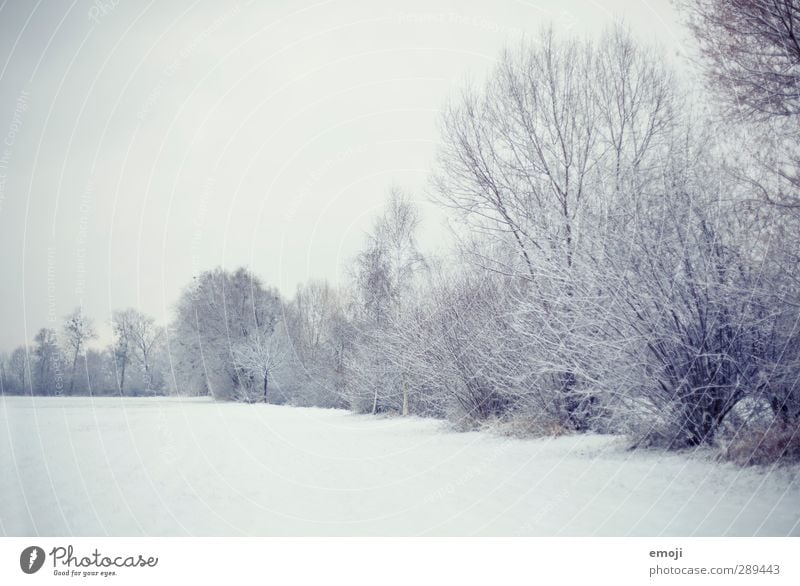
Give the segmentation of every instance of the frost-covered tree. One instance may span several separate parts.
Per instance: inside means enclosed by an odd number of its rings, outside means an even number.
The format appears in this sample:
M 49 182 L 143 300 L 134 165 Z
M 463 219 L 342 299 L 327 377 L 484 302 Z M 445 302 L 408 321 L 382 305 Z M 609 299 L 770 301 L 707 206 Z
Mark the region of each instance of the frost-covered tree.
M 282 305 L 277 292 L 264 286 L 260 279 L 244 268 L 231 272 L 220 268 L 200 274 L 183 293 L 177 305 L 176 317 L 170 332 L 169 349 L 174 369 L 178 378 L 174 383 L 180 392 L 210 392 L 215 398 L 238 400 L 245 399 L 255 393 L 254 386 L 261 390 L 263 379 L 255 380 L 250 369 L 244 369 L 235 357 L 245 345 L 269 340 L 281 315 Z
M 37 333 L 34 339 L 33 355 L 32 384 L 35 393 L 44 394 L 59 394 L 63 392 L 64 380 L 64 359 L 55 330 L 48 328 L 42 328 Z
M 761 347 L 766 331 L 763 311 L 774 304 L 769 297 L 769 275 L 764 273 L 754 239 L 749 237 L 736 202 L 736 187 L 719 172 L 715 158 L 709 154 L 712 145 L 696 142 L 692 150 L 683 140 L 665 162 L 662 185 L 646 203 L 648 213 L 639 217 L 636 227 L 619 232 L 631 246 L 627 254 L 609 258 L 607 274 L 616 286 L 605 302 L 613 311 L 614 320 L 605 320 L 604 331 L 612 337 L 611 328 L 619 332 L 617 347 L 622 349 L 618 362 L 622 369 L 605 369 L 606 387 L 636 398 L 636 408 L 651 407 L 646 423 L 649 439 L 676 446 L 710 444 L 726 416 L 743 397 L 758 392 L 764 364 Z
M 800 249 L 796 235 L 800 229 L 800 67 L 798 33 L 800 22 L 800 4 L 794 0 L 766 1 L 681 0 L 680 5 L 699 44 L 704 73 L 718 105 L 722 106 L 727 119 L 720 132 L 730 137 L 726 142 L 727 149 L 721 165 L 737 189 L 746 191 L 749 202 L 739 210 L 740 217 L 751 219 L 743 231 L 759 247 L 749 257 L 755 260 L 751 288 L 754 306 L 752 319 L 761 329 L 752 349 L 760 364 L 755 385 L 758 395 L 765 396 L 782 426 L 797 419 L 800 395 L 790 373 L 797 371 L 797 338 L 796 309 L 800 303 L 800 272 Z
M 551 29 L 543 31 L 537 43 L 506 52 L 484 88 L 468 90 L 444 112 L 444 136 L 434 180 L 438 200 L 458 213 L 468 228 L 494 241 L 497 255 L 489 257 L 476 250 L 474 260 L 485 269 L 527 281 L 517 332 L 530 351 L 532 372 L 538 373 L 540 391 L 550 396 L 541 399 L 563 410 L 565 424 L 581 430 L 588 426 L 595 398 L 589 392 L 594 376 L 581 356 L 583 340 L 599 327 L 581 307 L 598 303 L 604 287 L 598 282 L 607 245 L 617 223 L 624 217 L 634 215 L 642 203 L 639 197 L 653 179 L 674 114 L 672 78 L 654 54 L 637 46 L 623 28 L 612 29 L 597 43 L 577 39 L 559 40 Z
M 724 100 L 730 111 L 745 117 L 800 116 L 800 3 L 795 0 L 681 0 L 679 4 L 687 14 L 690 27 L 699 41 L 708 79 L 720 98 Z
M 14 349 L 9 356 L 5 368 L 6 377 L 9 382 L 8 386 L 19 392 L 33 392 L 33 386 L 30 360 L 33 355 L 33 349 L 26 346 L 22 346 Z
M 419 223 L 419 213 L 409 197 L 397 189 L 393 189 L 384 213 L 377 220 L 368 238 L 365 249 L 357 255 L 353 272 L 353 299 L 354 317 L 357 334 L 353 340 L 351 351 L 347 356 L 348 392 L 351 404 L 358 410 L 375 413 L 391 409 L 409 414 L 409 390 L 406 368 L 393 343 L 408 305 L 412 300 L 418 276 L 426 264 L 417 247 L 416 234 Z
M 136 316 L 136 310 L 132 309 L 114 311 L 112 315 L 112 327 L 114 338 L 114 351 L 116 370 L 118 374 L 119 388 L 120 394 L 125 395 L 125 390 L 126 372 L 131 361 L 132 357 L 132 324 Z
M 155 319 L 134 310 L 129 316 L 129 329 L 128 333 L 132 356 L 141 367 L 146 391 L 157 390 L 160 386 L 159 373 L 154 372 L 155 353 L 163 350 L 164 329 L 156 324 Z
M 289 348 L 289 341 L 282 323 L 278 324 L 270 328 L 256 328 L 232 346 L 232 358 L 242 384 L 239 385 L 237 398 L 246 402 L 254 402 L 261 399 L 264 404 L 268 402 L 269 383 L 275 371 L 285 363 Z

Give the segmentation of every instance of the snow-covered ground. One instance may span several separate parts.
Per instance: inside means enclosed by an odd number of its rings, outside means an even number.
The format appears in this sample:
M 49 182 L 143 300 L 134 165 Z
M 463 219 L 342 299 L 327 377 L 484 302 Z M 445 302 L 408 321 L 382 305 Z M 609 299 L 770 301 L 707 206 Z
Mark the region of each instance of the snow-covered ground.
M 701 456 L 626 451 L 622 439 L 591 436 L 516 441 L 484 433 L 453 433 L 438 421 L 360 416 L 341 411 L 220 403 L 202 399 L 122 399 L 0 397 L 0 533 L 15 535 L 513 535 L 800 535 L 800 481 L 793 470 L 744 470 Z

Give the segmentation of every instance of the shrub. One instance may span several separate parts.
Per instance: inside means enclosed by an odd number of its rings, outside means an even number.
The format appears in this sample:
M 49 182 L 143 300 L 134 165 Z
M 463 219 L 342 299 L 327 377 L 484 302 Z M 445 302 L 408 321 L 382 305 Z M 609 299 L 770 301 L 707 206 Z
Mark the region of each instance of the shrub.
M 776 421 L 771 425 L 748 430 L 742 430 L 724 449 L 722 457 L 742 466 L 765 465 L 781 462 L 791 463 L 800 462 L 800 422 L 790 423 Z

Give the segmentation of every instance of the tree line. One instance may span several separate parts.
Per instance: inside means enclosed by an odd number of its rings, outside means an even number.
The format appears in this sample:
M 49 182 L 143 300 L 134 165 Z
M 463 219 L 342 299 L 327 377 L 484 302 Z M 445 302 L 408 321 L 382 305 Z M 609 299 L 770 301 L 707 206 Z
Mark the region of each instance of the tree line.
M 410 196 L 395 188 L 350 267 L 348 282 L 337 288 L 321 280 L 306 283 L 287 301 L 247 269 L 206 271 L 181 293 L 172 323 L 148 344 L 115 322 L 115 344 L 104 355 L 115 368 L 114 387 L 122 391 L 123 372 L 147 377 L 144 389 L 210 395 L 218 399 L 348 408 L 358 412 L 445 417 L 461 428 L 493 427 L 518 434 L 552 434 L 591 431 L 629 434 L 635 445 L 680 448 L 715 445 L 741 464 L 800 457 L 800 294 L 798 264 L 800 257 L 799 49 L 794 35 L 799 14 L 793 1 L 688 0 L 681 5 L 698 43 L 707 84 L 697 89 L 680 80 L 658 51 L 636 42 L 624 27 L 612 27 L 597 40 L 560 37 L 548 28 L 533 42 L 506 49 L 485 82 L 467 87 L 443 109 L 441 142 L 428 194 L 457 220 L 453 250 L 424 256 L 416 243 L 420 214 Z M 16 350 L 3 366 L 7 380 L 32 381 L 49 351 L 39 334 L 25 364 Z M 64 328 L 68 381 L 74 389 L 76 363 L 90 360 L 80 319 Z

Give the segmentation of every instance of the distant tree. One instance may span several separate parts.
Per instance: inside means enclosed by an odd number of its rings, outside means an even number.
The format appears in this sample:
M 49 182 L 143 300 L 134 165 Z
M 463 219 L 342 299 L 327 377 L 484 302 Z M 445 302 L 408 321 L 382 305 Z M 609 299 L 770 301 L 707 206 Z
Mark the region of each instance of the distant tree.
M 27 347 L 22 346 L 14 349 L 8 359 L 8 370 L 7 375 L 13 382 L 15 388 L 22 392 L 33 392 L 33 388 L 31 376 L 30 357 L 33 353 L 31 349 Z
M 71 395 L 74 389 L 76 371 L 77 367 L 78 359 L 89 341 L 97 337 L 91 319 L 85 315 L 81 307 L 77 307 L 73 312 L 66 316 L 63 329 L 65 337 L 65 345 L 72 357 L 72 366 L 70 384 L 67 393 Z
M 731 112 L 741 116 L 764 118 L 794 116 L 800 114 L 800 3 L 796 0 L 680 0 L 679 4 L 688 16 L 691 29 L 699 41 L 709 81 Z
M 800 212 L 800 0 L 679 0 L 690 27 L 698 41 L 708 84 L 728 115 L 745 128 L 731 130 L 738 150 L 745 145 L 749 157 L 757 162 L 756 168 L 749 162 L 732 161 L 731 170 L 742 181 L 749 182 L 763 201 Z
M 164 338 L 164 329 L 156 324 L 153 318 L 134 310 L 128 310 L 132 312 L 129 317 L 129 334 L 132 347 L 132 353 L 142 368 L 145 381 L 145 390 L 150 391 L 154 389 L 154 374 L 153 369 L 154 353 L 159 347 Z
M 63 388 L 63 359 L 55 331 L 48 328 L 42 328 L 37 333 L 34 339 L 34 346 L 33 350 L 34 362 L 32 381 L 33 391 L 42 394 L 59 394 Z
M 281 323 L 276 327 L 264 330 L 257 328 L 252 331 L 243 339 L 233 345 L 232 350 L 232 356 L 236 367 L 240 374 L 241 379 L 260 383 L 260 385 L 252 384 L 242 384 L 239 388 L 239 399 L 248 402 L 256 402 L 258 395 L 259 385 L 261 393 L 260 397 L 264 403 L 268 403 L 268 396 L 269 382 L 275 370 L 284 364 L 289 350 L 289 341 Z
M 264 286 L 260 279 L 244 268 L 231 272 L 220 268 L 200 274 L 182 294 L 177 306 L 175 321 L 170 329 L 169 347 L 179 379 L 173 383 L 180 387 L 187 387 L 193 392 L 202 392 L 207 389 L 217 399 L 246 400 L 263 389 L 264 377 L 254 378 L 252 369 L 244 368 L 237 356 L 265 358 L 270 339 L 282 310 L 282 305 L 278 292 Z M 254 351 L 250 355 L 248 347 Z
M 101 350 L 87 349 L 85 353 L 85 372 L 86 376 L 84 393 L 92 395 L 97 395 L 113 393 L 117 391 L 114 374 L 114 346 Z

